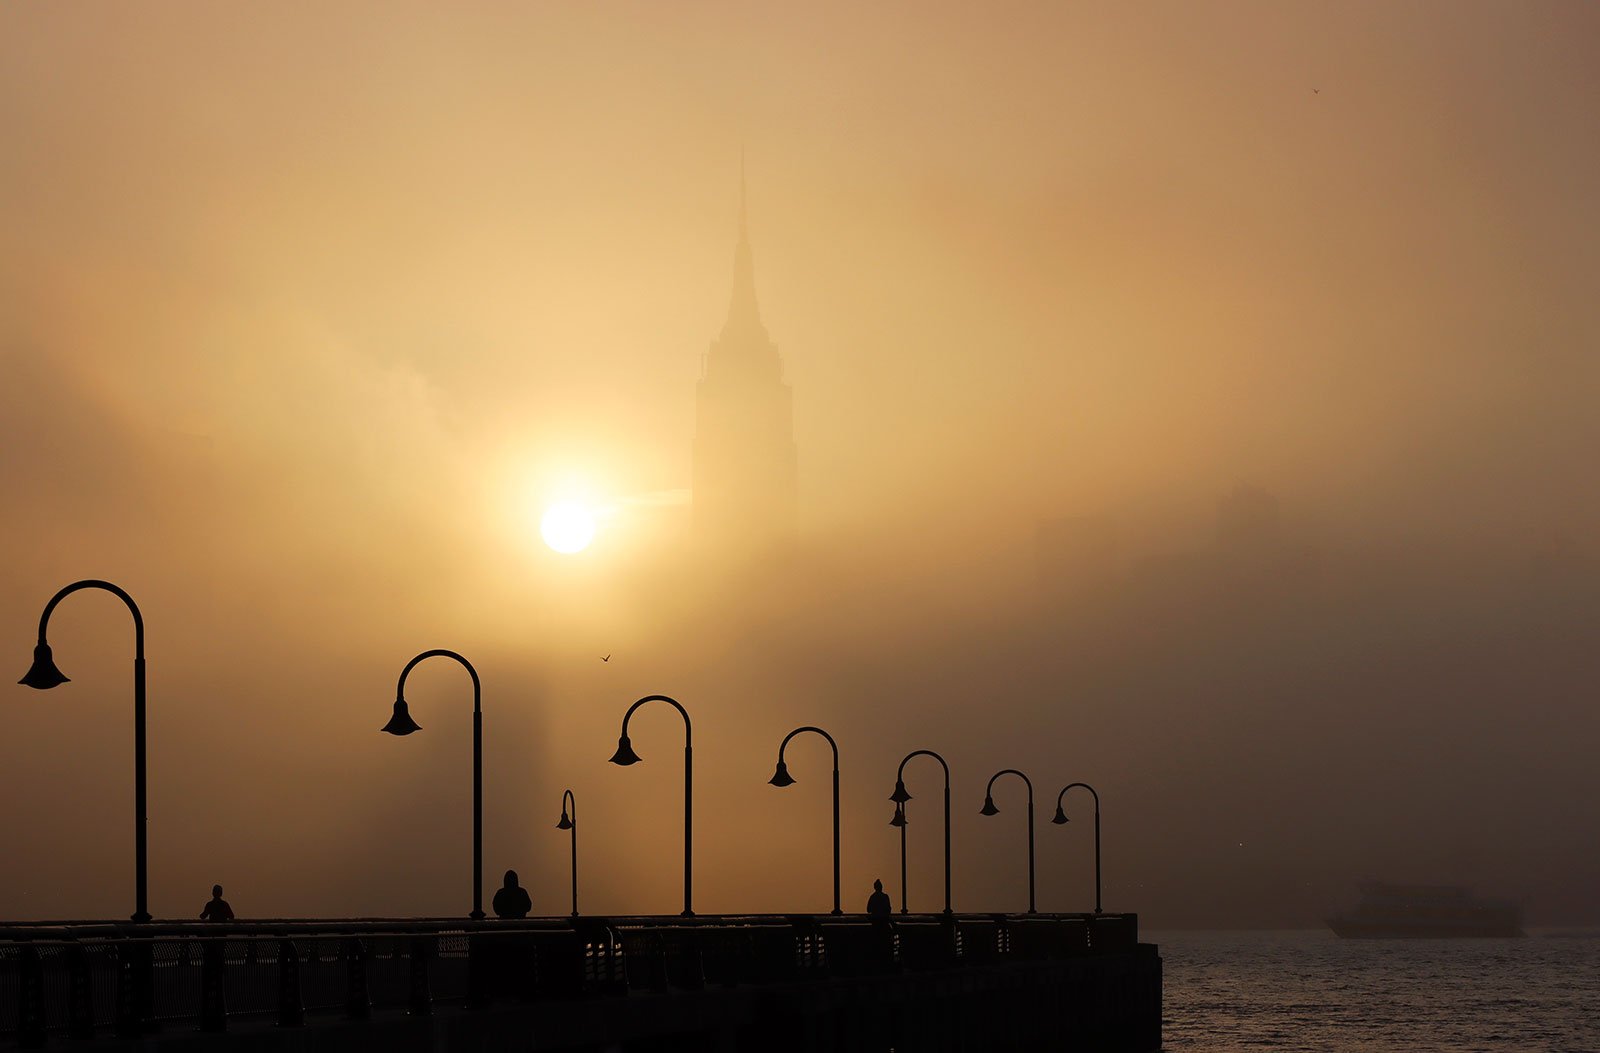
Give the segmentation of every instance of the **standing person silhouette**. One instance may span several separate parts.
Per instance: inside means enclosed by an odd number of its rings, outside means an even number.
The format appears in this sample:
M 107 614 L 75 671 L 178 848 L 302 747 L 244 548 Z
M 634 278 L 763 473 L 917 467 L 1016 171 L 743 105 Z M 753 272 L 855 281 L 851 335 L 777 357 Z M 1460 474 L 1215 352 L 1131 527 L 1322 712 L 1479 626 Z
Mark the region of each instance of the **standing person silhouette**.
M 883 890 L 882 880 L 877 878 L 874 882 L 874 891 L 869 897 L 866 907 L 866 913 L 875 918 L 887 918 L 891 915 L 892 909 L 890 898 Z
M 525 918 L 531 910 L 531 899 L 527 890 L 519 886 L 519 879 L 516 870 L 506 870 L 504 878 L 504 886 L 494 894 L 492 908 L 498 917 L 504 919 L 514 919 Z
M 205 906 L 199 916 L 202 921 L 219 922 L 234 920 L 234 913 L 229 905 L 222 897 L 223 888 L 219 885 L 214 885 L 212 891 L 212 898 Z

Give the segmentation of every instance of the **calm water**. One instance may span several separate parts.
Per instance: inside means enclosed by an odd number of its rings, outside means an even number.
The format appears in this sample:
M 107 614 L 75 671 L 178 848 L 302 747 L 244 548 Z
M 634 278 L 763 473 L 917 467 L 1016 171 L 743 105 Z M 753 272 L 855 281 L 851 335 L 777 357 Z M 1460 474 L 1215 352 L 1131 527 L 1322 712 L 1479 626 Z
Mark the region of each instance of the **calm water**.
M 1350 1051 L 1564 1051 L 1600 1053 L 1600 932 L 1536 931 L 1526 939 L 1343 941 L 1324 931 L 1198 933 L 1165 931 L 1141 936 L 1159 944 L 1164 962 L 1164 1050 L 1224 1053 L 1249 1050 Z

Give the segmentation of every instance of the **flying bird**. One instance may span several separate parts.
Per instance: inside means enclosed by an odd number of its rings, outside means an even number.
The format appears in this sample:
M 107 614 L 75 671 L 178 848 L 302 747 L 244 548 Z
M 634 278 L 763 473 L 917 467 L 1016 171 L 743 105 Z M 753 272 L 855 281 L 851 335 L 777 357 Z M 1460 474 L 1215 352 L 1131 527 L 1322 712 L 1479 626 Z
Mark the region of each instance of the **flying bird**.
M 601 658 L 602 662 L 606 662 L 608 663 L 611 657 L 611 653 Z
M 1314 88 L 1312 90 L 1314 94 L 1320 94 L 1320 89 Z

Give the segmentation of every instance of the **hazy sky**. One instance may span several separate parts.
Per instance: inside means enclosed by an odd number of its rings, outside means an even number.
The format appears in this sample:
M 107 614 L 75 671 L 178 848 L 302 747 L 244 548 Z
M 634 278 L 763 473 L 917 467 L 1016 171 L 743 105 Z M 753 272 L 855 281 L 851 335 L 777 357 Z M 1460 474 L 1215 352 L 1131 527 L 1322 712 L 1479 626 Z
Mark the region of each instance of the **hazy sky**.
M 152 908 L 192 915 L 218 880 L 241 915 L 463 913 L 468 878 L 469 696 L 460 670 L 423 668 L 413 679 L 417 737 L 379 736 L 403 662 L 430 646 L 467 652 L 485 676 L 488 876 L 517 866 L 542 913 L 563 910 L 565 841 L 552 830 L 563 786 L 579 793 L 590 910 L 675 910 L 680 732 L 669 712 L 640 715 L 637 768 L 606 766 L 626 704 L 646 692 L 676 694 L 696 716 L 700 909 L 826 909 L 826 751 L 797 743 L 792 790 L 765 787 L 779 738 L 799 723 L 830 725 L 844 749 L 847 898 L 898 871 L 887 797 L 899 756 L 926 745 L 956 770 L 958 909 L 1022 906 L 1020 802 L 1008 785 L 996 819 L 976 817 L 989 773 L 1022 766 L 1045 796 L 1087 778 L 1105 798 L 1107 907 L 1143 911 L 1148 924 L 1314 924 L 1365 876 L 1462 881 L 1525 898 L 1535 919 L 1600 921 L 1597 742 L 1600 326 L 1600 8 L 1591 3 L 501 3 L 22 3 L 0 6 L 0 638 L 21 676 L 43 602 L 75 578 L 110 577 L 139 598 L 149 624 Z M 108 596 L 76 596 L 59 610 L 50 635 L 70 686 L 0 691 L 0 917 L 113 916 L 132 910 L 127 618 Z M 743 152 L 759 301 L 793 384 L 804 546 L 798 566 L 718 575 L 685 558 L 695 379 L 727 308 Z M 1088 822 L 1040 829 L 1040 907 L 1087 906 Z M 938 907 L 936 772 L 914 770 L 912 907 Z M 538 541 L 538 510 L 569 493 L 611 510 L 591 550 L 560 558 Z M 1105 544 L 1070 584 L 1038 581 L 1037 525 L 1066 516 Z M 1217 500 L 1243 484 L 1277 496 L 1281 528 L 1238 549 L 1213 533 Z

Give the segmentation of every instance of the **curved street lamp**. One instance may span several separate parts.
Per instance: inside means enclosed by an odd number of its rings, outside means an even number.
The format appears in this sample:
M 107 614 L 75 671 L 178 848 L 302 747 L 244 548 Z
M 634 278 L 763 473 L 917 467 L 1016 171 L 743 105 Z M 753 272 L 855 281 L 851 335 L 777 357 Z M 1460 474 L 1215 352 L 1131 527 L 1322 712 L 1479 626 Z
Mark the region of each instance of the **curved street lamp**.
M 135 835 L 136 909 L 130 920 L 141 923 L 152 920 L 147 905 L 146 708 L 146 686 L 143 619 L 139 609 L 127 592 L 110 582 L 86 578 L 62 588 L 46 605 L 40 619 L 38 638 L 31 666 L 19 683 L 42 691 L 70 681 L 55 665 L 51 648 L 47 642 L 47 626 L 51 613 L 66 596 L 83 589 L 92 588 L 107 591 L 121 599 L 131 612 L 135 627 L 134 702 Z
M 1100 804 L 1097 792 L 1086 783 L 1076 782 L 1064 787 L 1058 797 L 1056 812 L 1051 822 L 1057 825 L 1065 824 L 1069 821 L 1062 807 L 1062 800 L 1066 792 L 1076 787 L 1081 787 L 1089 791 L 1094 800 L 1094 852 L 1096 899 L 1095 914 L 1102 913 L 1101 902 L 1101 850 L 1100 827 Z
M 905 788 L 903 774 L 906 763 L 916 756 L 925 755 L 932 757 L 940 763 L 945 775 L 944 792 L 944 914 L 952 915 L 951 900 L 951 824 L 950 801 L 950 774 L 948 766 L 942 756 L 932 750 L 920 749 L 907 754 L 898 767 L 895 790 L 889 799 L 897 803 L 896 813 L 890 824 L 901 829 L 901 913 L 907 913 L 906 891 L 907 887 L 906 840 L 905 828 L 907 823 L 904 804 L 912 798 Z
M 996 815 L 999 811 L 992 799 L 992 788 L 996 780 L 1002 775 L 1009 774 L 1015 775 L 1022 779 L 1027 787 L 1027 830 L 1029 891 L 1028 914 L 1036 913 L 1035 904 L 1035 858 L 1034 835 L 1034 811 L 1033 788 L 1030 779 L 1023 773 L 1015 769 L 1003 769 L 992 776 L 986 788 L 986 798 L 980 814 L 986 816 Z
M 572 904 L 571 917 L 578 917 L 578 893 L 575 794 L 569 789 L 564 791 L 561 817 L 556 825 L 556 829 L 570 831 L 571 855 L 571 896 Z
M 453 650 L 435 649 L 419 654 L 407 663 L 399 677 L 392 717 L 381 731 L 398 736 L 405 736 L 422 729 L 411 717 L 404 696 L 404 686 L 411 670 L 425 659 L 436 656 L 450 658 L 461 664 L 470 675 L 473 687 L 473 909 L 469 917 L 476 920 L 486 917 L 482 907 L 482 747 L 481 686 L 478 674 L 469 661 Z
M 833 832 L 833 908 L 831 912 L 835 916 L 843 914 L 840 903 L 840 841 L 838 749 L 835 740 L 823 729 L 812 726 L 804 726 L 789 732 L 781 742 L 774 776 L 769 780 L 770 784 L 781 788 L 792 785 L 797 781 L 789 774 L 784 758 L 786 746 L 793 737 L 804 732 L 817 733 L 828 741 L 833 753 L 833 766 L 832 777 L 833 785 L 832 810 Z
M 632 749 L 628 733 L 629 722 L 636 709 L 649 702 L 660 701 L 668 703 L 682 715 L 685 727 L 685 744 L 684 748 L 685 768 L 684 850 L 683 917 L 693 917 L 692 896 L 692 733 L 689 715 L 680 703 L 666 695 L 652 695 L 641 698 L 631 705 L 623 718 L 618 747 L 609 762 L 623 766 L 638 763 L 641 759 Z

